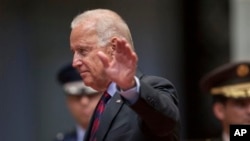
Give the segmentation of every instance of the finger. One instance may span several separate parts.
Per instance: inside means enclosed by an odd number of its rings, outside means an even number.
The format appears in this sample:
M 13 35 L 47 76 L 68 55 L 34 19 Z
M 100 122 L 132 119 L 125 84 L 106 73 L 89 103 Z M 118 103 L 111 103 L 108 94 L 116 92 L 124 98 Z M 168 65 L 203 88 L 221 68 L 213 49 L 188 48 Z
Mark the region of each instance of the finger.
M 117 39 L 117 48 L 116 52 L 119 53 L 126 53 L 128 48 L 129 48 L 129 46 L 126 40 L 124 39 Z
M 134 52 L 133 51 L 132 55 L 131 59 L 132 58 L 134 63 L 136 64 L 138 61 L 138 57 L 136 53 Z
M 109 67 L 109 63 L 108 56 L 104 53 L 101 51 L 100 50 L 97 54 L 103 64 L 105 68 Z

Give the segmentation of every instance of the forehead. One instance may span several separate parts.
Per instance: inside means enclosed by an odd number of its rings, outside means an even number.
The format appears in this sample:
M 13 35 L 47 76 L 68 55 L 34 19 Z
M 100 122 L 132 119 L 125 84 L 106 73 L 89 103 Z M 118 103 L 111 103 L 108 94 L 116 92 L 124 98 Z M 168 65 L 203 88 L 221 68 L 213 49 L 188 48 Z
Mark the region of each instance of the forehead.
M 94 26 L 91 26 L 87 24 L 88 25 L 84 24 L 82 24 L 77 26 L 71 30 L 70 38 L 70 42 L 71 46 L 72 47 L 80 45 L 87 45 L 96 44 L 98 40 L 97 36 L 97 32 L 96 31 L 93 27 Z
M 236 98 L 238 99 L 233 98 L 229 98 L 228 101 L 228 102 L 233 103 L 249 103 L 250 105 L 250 97 L 248 98 Z

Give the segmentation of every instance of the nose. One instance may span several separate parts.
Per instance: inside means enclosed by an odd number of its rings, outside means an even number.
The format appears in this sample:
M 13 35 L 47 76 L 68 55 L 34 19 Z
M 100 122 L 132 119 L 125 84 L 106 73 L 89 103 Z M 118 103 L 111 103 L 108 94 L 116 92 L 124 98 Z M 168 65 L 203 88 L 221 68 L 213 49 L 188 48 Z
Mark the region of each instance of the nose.
M 80 100 L 80 103 L 83 105 L 88 105 L 89 104 L 89 100 L 88 96 L 82 96 Z
M 82 62 L 78 54 L 77 56 L 77 53 L 74 53 L 72 65 L 74 68 L 77 68 L 82 65 Z

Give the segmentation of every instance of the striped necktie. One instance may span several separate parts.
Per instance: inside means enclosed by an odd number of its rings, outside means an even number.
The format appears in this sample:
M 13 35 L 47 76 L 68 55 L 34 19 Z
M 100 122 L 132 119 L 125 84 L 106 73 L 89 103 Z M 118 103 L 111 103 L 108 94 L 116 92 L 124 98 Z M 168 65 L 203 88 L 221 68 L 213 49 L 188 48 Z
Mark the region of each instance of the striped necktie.
M 105 91 L 100 100 L 95 111 L 94 116 L 94 120 L 92 126 L 90 138 L 90 141 L 96 141 L 96 136 L 95 136 L 98 129 L 100 123 L 100 119 L 102 114 L 105 109 L 105 105 L 107 102 L 111 97 L 106 91 Z

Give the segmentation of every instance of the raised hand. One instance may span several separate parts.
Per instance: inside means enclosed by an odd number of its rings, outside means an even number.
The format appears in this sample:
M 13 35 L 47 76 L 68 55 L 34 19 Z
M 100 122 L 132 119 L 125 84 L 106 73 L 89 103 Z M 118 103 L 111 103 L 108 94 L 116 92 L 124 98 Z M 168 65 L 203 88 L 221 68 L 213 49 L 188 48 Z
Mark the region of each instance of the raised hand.
M 105 70 L 106 73 L 109 78 L 118 85 L 120 89 L 125 90 L 126 90 L 135 86 L 135 82 L 134 78 L 136 71 L 138 58 L 136 54 L 129 43 L 124 39 L 115 38 L 112 43 L 112 44 L 114 47 L 114 51 L 112 55 L 112 59 L 109 59 L 107 55 L 101 51 L 98 52 L 98 56 L 99 56 L 104 66 Z

